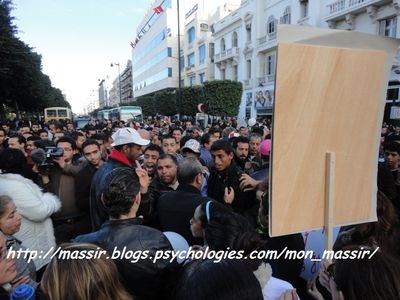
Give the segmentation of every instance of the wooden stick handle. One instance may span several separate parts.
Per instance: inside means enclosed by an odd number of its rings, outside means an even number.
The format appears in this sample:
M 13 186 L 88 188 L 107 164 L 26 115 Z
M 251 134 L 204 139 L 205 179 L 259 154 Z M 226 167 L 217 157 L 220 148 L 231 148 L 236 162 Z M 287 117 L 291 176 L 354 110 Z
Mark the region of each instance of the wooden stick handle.
M 333 217 L 334 211 L 334 207 L 335 175 L 335 170 L 336 156 L 334 152 L 326 152 L 326 171 L 325 194 L 325 250 L 332 250 L 333 244 L 333 228 L 334 222 Z

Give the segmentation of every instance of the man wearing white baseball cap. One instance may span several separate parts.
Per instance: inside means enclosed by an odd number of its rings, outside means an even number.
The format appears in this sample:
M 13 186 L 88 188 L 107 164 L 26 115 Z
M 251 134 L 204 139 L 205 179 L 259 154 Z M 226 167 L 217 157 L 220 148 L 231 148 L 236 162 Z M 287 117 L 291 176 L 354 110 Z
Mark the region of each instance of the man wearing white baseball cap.
M 92 225 L 92 230 L 96 231 L 109 217 L 101 199 L 105 186 L 105 179 L 112 170 L 116 168 L 131 168 L 139 177 L 141 185 L 140 193 L 146 193 L 149 182 L 147 182 L 148 176 L 147 172 L 141 168 L 137 160 L 142 153 L 142 146 L 149 145 L 150 141 L 142 138 L 134 128 L 121 128 L 112 135 L 113 143 L 110 145 L 114 148 L 109 155 L 107 160 L 99 169 L 95 174 L 92 181 L 90 195 L 90 210 Z

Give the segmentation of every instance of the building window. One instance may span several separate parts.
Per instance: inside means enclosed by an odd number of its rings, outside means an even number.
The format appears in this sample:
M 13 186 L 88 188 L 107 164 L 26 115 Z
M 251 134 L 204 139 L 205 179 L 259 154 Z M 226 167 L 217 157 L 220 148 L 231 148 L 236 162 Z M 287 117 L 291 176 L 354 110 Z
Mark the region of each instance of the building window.
M 246 27 L 246 40 L 247 42 L 251 41 L 251 23 L 247 23 L 245 27 Z
M 274 75 L 275 73 L 275 54 L 271 54 L 266 56 L 266 67 L 265 74 L 268 75 Z
M 287 6 L 284 11 L 283 15 L 280 20 L 280 23 L 283 24 L 290 24 L 291 22 L 291 10 L 290 6 Z
M 304 18 L 308 17 L 308 13 L 309 1 L 307 0 L 299 0 L 300 2 L 300 18 Z
M 170 66 L 168 69 L 168 77 L 172 77 L 172 69 Z
M 247 60 L 246 62 L 247 70 L 246 69 L 247 73 L 247 79 L 251 79 L 251 60 Z
M 195 76 L 191 76 L 190 78 L 189 76 L 189 85 L 191 86 L 195 85 L 196 80 L 195 82 Z
M 168 57 L 172 57 L 172 48 L 170 47 L 167 48 L 167 53 Z
M 223 37 L 220 42 L 220 46 L 221 52 L 226 50 L 225 43 L 225 41 Z
M 394 102 L 399 100 L 399 88 L 397 87 L 388 87 L 387 91 L 387 95 L 386 99 L 387 101 Z
M 206 49 L 204 44 L 199 47 L 199 63 L 200 65 L 204 63 L 206 58 Z
M 185 66 L 185 63 L 184 56 L 180 56 L 180 71 L 182 72 Z
M 388 37 L 396 38 L 396 37 L 397 17 L 394 17 L 390 18 L 382 20 L 379 21 L 379 35 L 385 36 Z
M 238 37 L 236 32 L 233 32 L 232 37 L 232 47 L 238 47 Z
M 205 81 L 205 73 L 201 73 L 200 72 L 199 77 L 200 84 L 203 84 Z
M 221 69 L 223 70 L 220 70 L 221 78 L 221 80 L 225 80 L 226 78 L 226 73 L 225 69 Z
M 187 32 L 188 36 L 188 42 L 189 44 L 193 42 L 195 40 L 196 36 L 195 31 L 195 27 L 191 27 Z
M 214 57 L 215 53 L 214 48 L 214 43 L 209 43 L 209 55 L 211 62 L 214 62 Z
M 238 81 L 238 66 L 236 65 L 237 66 L 233 66 L 233 71 L 232 69 L 233 75 L 233 79 L 234 81 Z
M 275 23 L 276 21 L 273 15 L 271 15 L 268 19 L 267 27 L 267 31 L 268 35 L 271 35 L 275 33 L 276 29 L 276 25 Z
M 192 53 L 188 55 L 187 58 L 188 63 L 188 67 L 196 65 L 195 64 L 195 57 L 194 53 Z

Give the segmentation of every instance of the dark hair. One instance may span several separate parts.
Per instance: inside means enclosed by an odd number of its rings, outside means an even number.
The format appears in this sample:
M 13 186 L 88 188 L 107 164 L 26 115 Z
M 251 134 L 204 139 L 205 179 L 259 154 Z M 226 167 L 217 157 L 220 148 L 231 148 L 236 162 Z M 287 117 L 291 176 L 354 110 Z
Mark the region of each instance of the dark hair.
M 0 152 L 0 170 L 2 170 L 2 173 L 10 173 L 19 174 L 23 176 L 25 175 L 25 172 L 27 168 L 27 162 L 25 156 L 21 150 L 17 149 L 9 148 L 7 148 Z
M 253 128 L 252 126 L 251 132 L 259 135 L 262 137 L 264 136 L 264 131 L 261 127 L 255 126 Z
M 384 146 L 384 151 L 398 152 L 397 153 L 399 156 L 400 154 L 400 143 L 399 143 L 395 141 L 391 141 L 387 142 Z
M 373 246 L 378 245 L 383 252 L 396 256 L 400 256 L 400 247 L 399 243 L 400 237 L 400 224 L 397 212 L 390 200 L 380 191 L 378 191 L 377 198 L 377 222 L 373 222 L 355 225 L 354 227 L 346 231 L 342 231 L 339 235 L 332 250 L 340 250 L 345 246 L 351 244 L 366 245 Z
M 158 162 L 161 160 L 167 159 L 171 159 L 176 166 L 177 164 L 177 160 L 175 156 L 170 154 L 164 153 L 162 154 L 161 154 L 157 161 L 157 166 L 158 164 Z
M 129 213 L 134 201 L 136 196 L 140 189 L 140 185 L 138 177 L 134 171 L 130 168 L 121 168 L 114 169 L 111 173 L 106 176 L 105 185 L 105 189 L 102 195 L 103 199 L 104 206 L 105 206 L 109 215 L 114 218 L 118 218 L 122 215 Z
M 221 130 L 217 128 L 211 127 L 213 128 L 210 128 L 208 132 L 210 135 L 216 133 L 220 133 L 221 135 Z
M 36 133 L 40 136 L 41 133 L 45 133 L 48 134 L 48 133 L 45 129 L 41 129 Z
M 201 211 L 204 213 L 200 215 L 200 220 L 205 231 L 204 239 L 211 250 L 226 250 L 228 247 L 233 248 L 239 236 L 248 231 L 253 231 L 248 221 L 242 216 L 236 213 L 221 203 L 214 201 L 209 201 L 201 204 Z M 207 205 L 209 214 L 207 215 Z
M 33 135 L 31 136 L 30 136 L 25 140 L 28 141 L 41 141 L 41 138 L 39 136 Z
M 173 129 L 172 127 L 171 134 L 173 134 L 173 132 L 177 130 L 180 131 L 181 134 L 183 134 L 183 129 L 179 127 L 174 127 Z
M 102 133 L 97 133 L 93 135 L 89 138 L 91 139 L 104 141 L 105 135 Z
M 225 259 L 215 264 L 213 260 L 195 260 L 185 266 L 177 283 L 174 299 L 179 300 L 229 300 L 233 299 L 238 300 L 263 300 L 262 289 L 259 282 L 255 276 L 241 261 Z
M 214 142 L 211 148 L 211 151 L 215 151 L 222 150 L 228 154 L 233 153 L 233 149 L 229 141 L 222 139 L 221 139 Z
M 15 135 L 11 135 L 9 138 L 9 139 L 13 138 L 17 138 L 18 139 L 18 143 L 23 144 L 27 143 L 26 142 L 25 136 L 24 138 L 22 135 L 14 134 Z
M 157 145 L 153 144 L 149 144 L 145 149 L 143 152 L 144 153 L 146 153 L 146 151 L 157 151 L 161 156 L 164 153 L 161 147 Z
M 209 143 L 210 141 L 210 134 L 208 133 L 204 133 L 206 134 L 203 134 L 200 140 L 201 145 L 204 146 L 204 145 Z
M 96 131 L 97 132 L 95 128 L 96 127 L 91 126 L 87 126 L 86 131 L 86 133 L 89 133 L 89 131 Z
M 77 131 L 74 131 L 71 135 L 71 137 L 76 141 L 77 141 L 79 136 L 84 137 L 86 136 L 81 132 Z
M 84 148 L 90 145 L 95 145 L 99 148 L 97 149 L 100 149 L 100 146 L 96 139 L 89 139 L 85 141 L 82 145 L 82 152 Z
M 175 137 L 171 136 L 173 135 L 168 134 L 164 135 L 163 136 L 162 134 L 161 139 L 162 142 L 167 139 L 174 139 L 176 143 L 176 141 Z
M 239 136 L 239 137 L 234 138 L 232 144 L 232 146 L 235 150 L 237 147 L 239 142 L 240 143 L 244 143 L 249 144 L 249 140 L 248 138 L 243 136 Z
M 366 256 L 365 258 L 357 259 L 347 259 L 337 260 L 334 266 L 334 279 L 338 289 L 342 292 L 345 299 L 381 300 L 391 300 L 400 299 L 400 262 L 395 258 L 382 252 L 378 251 L 371 257 Z M 359 246 L 345 248 L 347 250 L 361 250 Z M 375 250 L 371 248 L 371 252 Z
M 57 141 L 56 145 L 57 147 L 59 143 L 70 143 L 72 149 L 75 150 L 77 149 L 77 146 L 75 140 L 68 136 L 62 136 L 64 137 L 60 137 Z

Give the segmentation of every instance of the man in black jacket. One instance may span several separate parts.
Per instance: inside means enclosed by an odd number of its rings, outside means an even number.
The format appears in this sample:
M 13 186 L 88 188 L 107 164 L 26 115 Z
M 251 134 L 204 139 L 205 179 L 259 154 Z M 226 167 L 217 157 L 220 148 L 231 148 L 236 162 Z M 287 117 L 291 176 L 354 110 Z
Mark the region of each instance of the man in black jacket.
M 151 182 L 147 193 L 142 193 L 142 201 L 146 203 L 146 214 L 144 217 L 144 221 L 146 225 L 154 227 L 159 229 L 157 206 L 158 199 L 165 193 L 169 192 L 174 191 L 178 188 L 179 183 L 177 179 L 177 158 L 173 155 L 164 153 L 158 158 L 156 166 L 156 175 Z M 148 214 L 148 210 L 150 213 Z
M 236 165 L 234 161 L 234 152 L 230 143 L 225 140 L 219 140 L 214 142 L 211 148 L 211 151 L 215 166 L 211 171 L 208 183 L 208 196 L 219 202 L 231 205 L 234 211 L 243 215 L 256 227 L 256 221 L 258 210 L 258 204 L 253 191 L 244 192 L 240 188 L 240 178 L 243 173 Z M 226 201 L 226 195 L 232 192 L 233 190 L 234 196 L 233 201 Z
M 82 151 L 85 158 L 87 162 L 83 168 L 75 175 L 75 195 L 77 207 L 84 212 L 89 224 L 90 224 L 90 189 L 92 180 L 96 172 L 101 166 L 104 162 L 102 159 L 102 154 L 100 148 L 100 146 L 96 140 L 89 139 L 85 141 L 82 145 Z
M 113 170 L 106 177 L 104 182 L 105 186 L 103 194 L 103 203 L 109 215 L 109 220 L 104 223 L 98 231 L 77 237 L 74 242 L 92 243 L 99 246 L 108 251 L 110 257 L 116 264 L 124 287 L 133 295 L 135 299 L 160 299 L 167 280 L 168 274 L 172 266 L 169 261 L 170 258 L 161 258 L 159 254 L 174 250 L 173 249 L 166 236 L 161 232 L 155 229 L 141 225 L 141 218 L 136 218 L 141 199 L 139 178 L 131 169 L 124 167 Z
M 200 245 L 204 242 L 193 237 L 190 230 L 190 221 L 194 214 L 196 207 L 206 201 L 211 200 L 210 198 L 201 196 L 200 190 L 201 190 L 203 178 L 203 168 L 199 161 L 192 157 L 184 157 L 178 164 L 178 169 L 177 174 L 179 185 L 177 190 L 163 194 L 159 199 L 157 205 L 158 216 L 160 227 L 162 231 L 172 231 L 181 234 L 187 241 L 191 245 Z
M 113 149 L 108 158 L 107 162 L 102 165 L 95 175 L 92 181 L 90 195 L 90 211 L 93 231 L 98 230 L 103 222 L 104 222 L 109 218 L 101 199 L 101 195 L 105 187 L 105 178 L 113 169 L 121 167 L 129 168 L 134 175 L 135 171 L 133 165 L 142 153 L 142 146 L 148 145 L 150 141 L 141 138 L 137 131 L 131 128 L 120 128 L 112 137 L 113 141 L 114 141 L 112 145 Z M 142 184 L 144 176 L 139 178 L 141 181 L 141 193 L 146 193 L 147 191 L 148 185 Z

